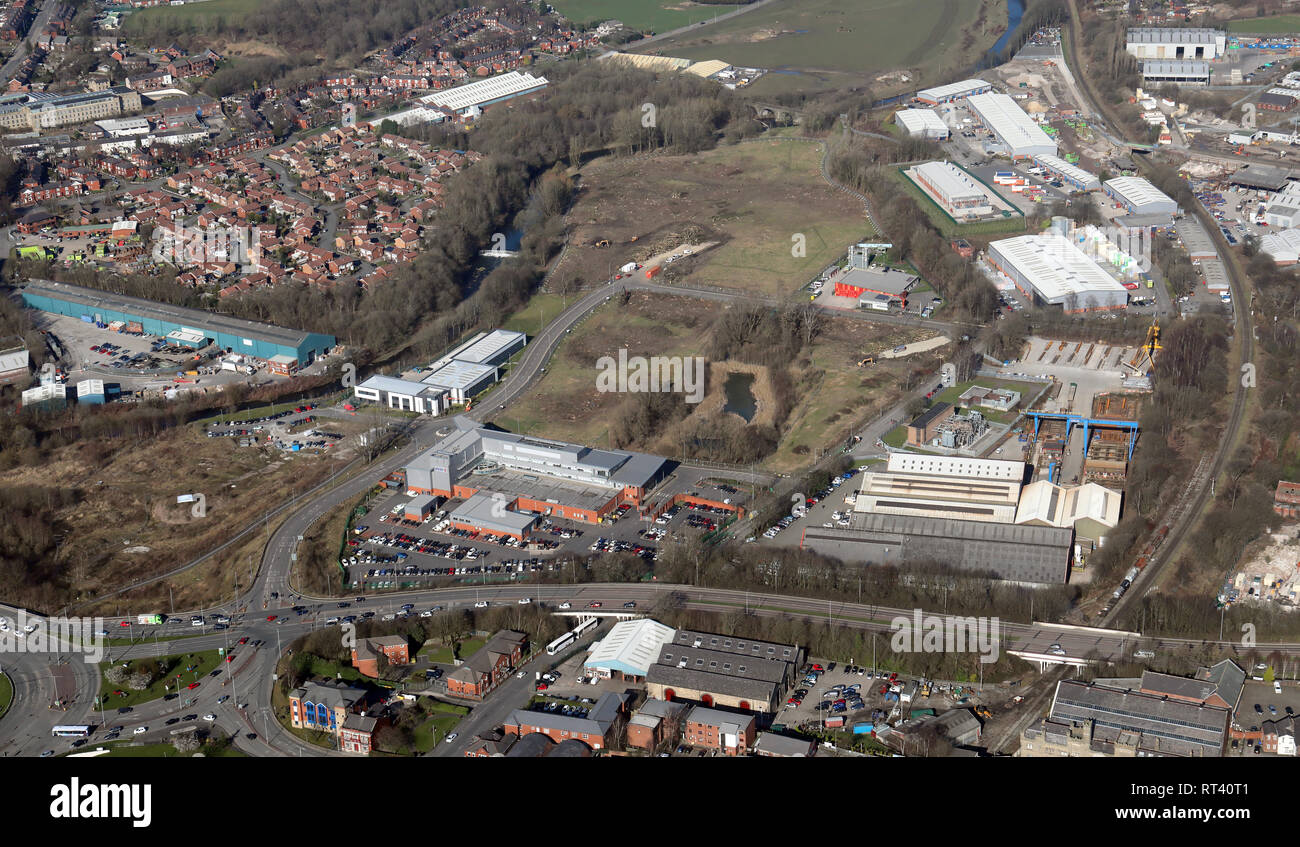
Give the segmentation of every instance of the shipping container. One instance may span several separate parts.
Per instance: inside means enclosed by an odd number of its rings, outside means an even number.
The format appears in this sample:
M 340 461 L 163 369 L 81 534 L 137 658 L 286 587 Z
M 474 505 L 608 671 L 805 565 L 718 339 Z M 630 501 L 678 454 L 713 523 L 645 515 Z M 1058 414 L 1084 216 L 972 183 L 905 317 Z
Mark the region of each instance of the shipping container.
M 646 270 L 646 279 L 652 279 L 662 271 L 662 265 L 656 265 L 656 266 Z
M 825 725 L 828 728 L 836 728 L 844 726 L 844 716 L 836 716 L 834 717 L 826 718 Z
M 853 734 L 874 734 L 874 724 L 870 723 L 858 723 L 853 728 Z

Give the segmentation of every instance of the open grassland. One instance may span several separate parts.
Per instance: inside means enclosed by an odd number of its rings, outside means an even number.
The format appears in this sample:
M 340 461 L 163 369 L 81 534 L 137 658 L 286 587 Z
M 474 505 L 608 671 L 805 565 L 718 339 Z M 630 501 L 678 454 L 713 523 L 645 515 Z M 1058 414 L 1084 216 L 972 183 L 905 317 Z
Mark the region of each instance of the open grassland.
M 913 72 L 912 84 L 936 82 L 970 67 L 998 38 L 1007 25 L 1006 0 L 778 0 L 761 8 L 714 25 L 707 25 L 646 47 L 655 54 L 693 59 L 719 59 L 745 67 L 840 72 L 846 74 L 874 73 L 903 68 Z
M 859 203 L 825 183 L 820 172 L 822 145 L 812 142 L 773 139 L 724 147 L 696 155 L 602 159 L 583 168 L 584 188 L 570 217 L 575 222 L 569 253 L 551 279 L 552 291 L 579 282 L 587 285 L 605 278 L 610 270 L 685 243 L 718 242 L 717 246 L 667 267 L 658 281 L 717 286 L 774 295 L 793 293 L 846 251 L 848 246 L 872 232 Z M 592 246 L 605 238 L 612 244 L 607 249 Z
M 542 380 L 520 401 L 493 421 L 508 430 L 602 447 L 609 443 L 609 422 L 627 396 L 597 390 L 595 361 L 626 347 L 629 356 L 695 356 L 705 351 L 714 321 L 728 307 L 710 301 L 637 292 L 626 305 L 612 302 L 599 308 L 570 334 L 556 351 Z M 774 471 L 791 471 L 813 461 L 819 451 L 837 448 L 861 421 L 876 416 L 900 399 L 905 375 L 918 367 L 938 368 L 944 348 L 927 354 L 860 367 L 857 363 L 868 355 L 933 336 L 932 331 L 845 317 L 832 317 L 821 334 L 789 368 L 798 400 L 783 426 L 776 450 L 763 464 Z M 707 395 L 691 415 L 712 414 L 723 406 L 723 380 L 717 371 L 756 371 L 754 366 L 715 360 Z M 676 432 L 690 422 L 690 418 L 631 448 L 675 456 Z M 763 414 L 764 398 L 759 396 L 757 421 Z M 754 386 L 758 394 L 761 377 Z
M 738 5 L 719 5 L 695 3 L 688 0 L 575 0 L 557 0 L 552 4 L 558 12 L 576 24 L 596 23 L 612 19 L 621 20 L 630 30 L 664 32 L 691 25 L 734 10 Z
M 1227 30 L 1231 33 L 1288 34 L 1293 33 L 1300 33 L 1300 15 L 1292 14 L 1257 18 L 1228 21 Z

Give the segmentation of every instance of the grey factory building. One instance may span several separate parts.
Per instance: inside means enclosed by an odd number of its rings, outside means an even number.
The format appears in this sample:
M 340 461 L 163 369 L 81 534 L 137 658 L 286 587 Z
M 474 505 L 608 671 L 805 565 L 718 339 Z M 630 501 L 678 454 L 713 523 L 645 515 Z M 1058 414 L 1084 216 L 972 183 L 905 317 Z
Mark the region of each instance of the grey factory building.
M 1019 582 L 1064 584 L 1069 573 L 1073 543 L 1073 529 L 887 514 L 855 513 L 849 528 L 810 527 L 805 531 L 802 547 L 852 563 L 903 565 L 926 562 L 943 562 L 965 571 L 990 572 L 1000 579 Z

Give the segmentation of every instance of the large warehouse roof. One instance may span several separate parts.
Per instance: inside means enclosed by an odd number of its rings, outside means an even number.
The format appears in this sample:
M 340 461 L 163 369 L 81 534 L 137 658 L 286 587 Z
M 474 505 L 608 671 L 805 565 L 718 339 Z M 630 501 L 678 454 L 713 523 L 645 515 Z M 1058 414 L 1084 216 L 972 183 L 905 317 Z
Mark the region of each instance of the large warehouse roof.
M 488 333 L 482 333 L 469 343 L 453 354 L 453 358 L 460 361 L 483 364 L 491 361 L 504 350 L 510 346 L 526 339 L 525 333 L 500 329 L 496 329 Z
M 1106 181 L 1103 185 L 1136 211 L 1148 206 L 1156 205 L 1161 206 L 1170 205 L 1176 207 L 1176 202 L 1158 189 L 1149 181 L 1140 177 L 1127 176 L 1114 178 Z
M 1121 494 L 1094 483 L 1069 487 L 1059 486 L 1045 480 L 1041 480 L 1024 487 L 1016 517 L 1016 523 L 1070 527 L 1083 520 L 1090 520 L 1107 528 L 1115 527 L 1120 519 Z
M 1038 235 L 1026 235 L 995 241 L 990 244 L 990 253 L 1009 265 L 1031 284 L 1040 296 L 1048 302 L 1055 302 L 1072 295 L 1080 295 L 1095 291 L 1124 292 L 1124 287 L 1065 237 L 1052 233 Z
M 537 520 L 536 516 L 508 510 L 498 505 L 501 500 L 486 492 L 478 492 L 452 511 L 450 518 L 453 522 L 479 527 L 491 532 L 506 532 L 516 535 L 522 535 Z
M 1036 163 L 1050 170 L 1063 175 L 1086 188 L 1094 188 L 1099 187 L 1100 183 L 1097 176 L 1052 154 L 1044 154 L 1033 157 Z
M 917 98 L 923 100 L 937 102 L 947 99 L 964 96 L 977 91 L 986 90 L 991 86 L 983 80 L 973 78 L 922 90 L 917 93 Z
M 918 136 L 941 135 L 947 136 L 949 129 L 937 113 L 929 109 L 901 109 L 895 115 L 895 122 L 903 127 L 909 135 Z
M 855 512 L 920 516 L 1014 523 L 1020 492 L 1020 481 L 970 479 L 938 474 L 870 472 L 864 474 L 863 482 L 855 501 Z
M 459 112 L 492 101 L 520 95 L 545 87 L 549 82 L 545 77 L 535 77 L 530 74 L 513 72 L 433 93 L 420 98 L 420 102 Z
M 1025 463 L 1020 461 L 970 458 L 957 456 L 943 456 L 896 452 L 892 452 L 888 459 L 887 470 L 894 473 L 905 472 L 948 475 L 962 477 L 1021 481 L 1024 475 Z
M 1057 142 L 1046 134 L 1010 96 L 998 93 L 985 93 L 970 97 L 966 102 L 1001 142 L 1011 148 L 1012 155 L 1035 155 L 1045 153 L 1056 153 Z
M 84 306 L 89 310 L 104 309 L 128 313 L 194 328 L 203 331 L 258 338 L 279 345 L 297 347 L 307 343 L 313 334 L 308 332 L 259 323 L 221 314 L 167 304 L 135 297 L 115 294 L 49 280 L 33 279 L 23 289 L 24 293 L 40 295 Z M 333 336 L 328 336 L 331 346 L 334 342 Z
M 671 642 L 676 630 L 649 619 L 619 621 L 594 648 L 584 663 L 586 667 L 606 669 L 644 677 L 657 659 L 664 644 Z
M 478 364 L 459 360 L 454 360 L 420 380 L 425 384 L 452 390 L 466 390 L 476 386 L 487 379 L 495 379 L 497 372 L 496 366 Z
M 1226 35 L 1224 31 L 1206 28 L 1147 27 L 1149 28 L 1130 28 L 1127 33 L 1127 42 L 1131 44 L 1212 44 Z
M 931 161 L 923 163 L 915 168 L 916 174 L 935 187 L 942 197 L 950 201 L 962 198 L 976 197 L 987 202 L 987 194 L 965 171 L 948 162 Z

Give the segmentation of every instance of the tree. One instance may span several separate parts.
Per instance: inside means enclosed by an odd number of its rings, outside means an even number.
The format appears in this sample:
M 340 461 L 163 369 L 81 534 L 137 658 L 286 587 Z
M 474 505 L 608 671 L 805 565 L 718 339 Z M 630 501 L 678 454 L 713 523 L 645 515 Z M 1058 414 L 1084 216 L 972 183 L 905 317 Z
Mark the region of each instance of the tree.
M 127 672 L 121 665 L 115 664 L 106 670 L 104 676 L 109 683 L 120 686 L 126 682 L 127 678 Z
M 141 671 L 137 671 L 129 676 L 128 684 L 131 689 L 137 691 L 142 691 L 148 688 L 152 681 L 151 676 Z
M 175 749 L 180 753 L 192 753 L 198 750 L 201 746 L 201 742 L 196 732 L 191 731 L 175 737 L 172 742 Z

